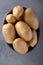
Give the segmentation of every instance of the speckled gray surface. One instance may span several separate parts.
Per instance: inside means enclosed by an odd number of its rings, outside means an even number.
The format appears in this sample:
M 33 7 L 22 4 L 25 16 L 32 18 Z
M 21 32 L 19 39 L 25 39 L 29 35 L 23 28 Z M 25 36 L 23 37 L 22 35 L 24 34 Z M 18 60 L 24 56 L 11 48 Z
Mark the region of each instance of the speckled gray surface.
M 0 0 L 0 65 L 43 65 L 43 0 Z M 2 32 L 1 31 L 4 18 L 6 14 L 9 10 L 10 9 L 16 5 L 22 5 L 24 7 L 29 7 L 33 8 L 36 12 L 39 18 L 40 24 L 40 39 L 37 46 L 29 53 L 24 55 L 21 55 L 16 53 L 11 49 L 10 48 L 5 42 L 3 36 L 2 37 Z

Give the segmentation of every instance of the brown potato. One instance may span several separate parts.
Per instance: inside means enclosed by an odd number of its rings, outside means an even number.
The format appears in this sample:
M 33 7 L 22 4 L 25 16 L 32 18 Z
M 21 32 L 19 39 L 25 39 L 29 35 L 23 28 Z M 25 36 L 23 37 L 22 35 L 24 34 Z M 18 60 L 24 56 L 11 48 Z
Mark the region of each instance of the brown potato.
M 39 21 L 37 16 L 33 9 L 29 8 L 28 7 L 25 11 L 24 15 L 24 19 L 27 24 L 29 24 L 29 25 L 32 29 L 37 30 L 39 27 Z
M 17 19 L 21 17 L 24 11 L 23 7 L 21 6 L 17 6 L 13 8 L 13 14 L 16 18 Z
M 29 41 L 31 47 L 34 47 L 37 43 L 37 34 L 35 30 L 33 30 L 33 36 L 32 40 Z
M 15 26 L 16 30 L 20 37 L 24 39 L 26 41 L 30 41 L 32 38 L 32 31 L 30 27 L 24 22 L 22 21 L 20 21 L 16 23 Z
M 23 39 L 19 38 L 18 38 L 16 39 L 15 39 L 13 43 L 13 47 L 15 51 L 21 54 L 23 54 L 27 53 L 28 49 L 28 47 L 26 43 Z
M 28 40 L 27 45 L 29 49 L 30 45 L 29 41 Z
M 16 20 L 18 21 L 23 21 L 23 17 L 21 17 Z
M 16 36 L 14 26 L 12 24 L 8 23 L 9 24 L 4 24 L 2 28 L 2 32 L 6 42 L 9 44 L 11 44 L 14 40 Z
M 16 19 L 13 14 L 8 14 L 6 17 L 6 21 L 9 23 L 15 23 L 16 21 Z

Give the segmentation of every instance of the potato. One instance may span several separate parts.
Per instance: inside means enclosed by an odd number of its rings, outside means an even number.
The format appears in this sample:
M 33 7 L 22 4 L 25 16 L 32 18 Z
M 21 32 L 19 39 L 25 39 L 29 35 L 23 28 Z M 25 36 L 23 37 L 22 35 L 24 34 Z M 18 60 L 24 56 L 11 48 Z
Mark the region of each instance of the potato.
M 15 23 L 16 21 L 16 19 L 13 14 L 8 14 L 6 17 L 6 21 L 9 23 Z
M 39 27 L 39 21 L 37 16 L 33 9 L 29 8 L 28 7 L 25 11 L 24 15 L 24 19 L 25 21 L 32 29 L 37 30 Z
M 28 47 L 26 43 L 23 39 L 19 38 L 18 38 L 16 39 L 15 39 L 13 43 L 13 47 L 15 51 L 21 54 L 23 54 L 27 53 L 28 49 Z
M 14 26 L 12 24 L 8 23 L 9 24 L 4 24 L 2 28 L 2 32 L 6 42 L 9 44 L 13 44 L 12 43 L 14 40 L 16 36 Z
M 30 45 L 29 41 L 28 40 L 27 45 L 29 49 Z
M 26 41 L 30 41 L 32 38 L 32 31 L 30 27 L 24 22 L 22 21 L 20 21 L 16 23 L 15 26 L 17 32 L 19 36 L 25 40 Z
M 13 8 L 13 14 L 16 18 L 17 19 L 21 17 L 24 11 L 23 7 L 21 6 L 17 6 Z
M 23 17 L 21 17 L 17 19 L 17 23 L 19 21 L 23 21 Z
M 35 30 L 33 30 L 33 36 L 32 40 L 29 41 L 31 47 L 34 47 L 37 43 L 37 34 Z

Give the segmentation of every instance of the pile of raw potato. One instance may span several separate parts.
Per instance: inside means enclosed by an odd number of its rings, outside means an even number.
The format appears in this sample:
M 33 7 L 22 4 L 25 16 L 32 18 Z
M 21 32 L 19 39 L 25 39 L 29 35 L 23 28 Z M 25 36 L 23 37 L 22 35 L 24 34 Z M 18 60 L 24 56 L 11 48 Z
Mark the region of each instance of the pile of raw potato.
M 24 54 L 28 52 L 30 46 L 33 47 L 37 44 L 37 32 L 36 31 L 39 27 L 39 23 L 38 18 L 35 12 L 32 8 L 27 8 L 24 10 L 25 9 L 21 6 L 15 6 L 12 11 L 12 13 L 7 15 L 5 19 L 6 19 L 7 24 L 4 24 L 2 28 L 2 32 L 5 40 L 8 44 L 12 44 L 15 51 L 21 54 Z M 17 37 L 17 35 L 18 35 L 18 36 Z

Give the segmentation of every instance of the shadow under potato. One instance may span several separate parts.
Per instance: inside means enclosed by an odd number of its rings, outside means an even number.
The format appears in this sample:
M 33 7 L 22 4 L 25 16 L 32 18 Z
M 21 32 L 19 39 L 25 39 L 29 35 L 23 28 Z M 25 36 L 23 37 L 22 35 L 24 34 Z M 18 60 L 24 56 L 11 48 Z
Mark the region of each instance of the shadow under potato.
M 38 43 L 40 34 L 40 27 L 36 30 L 37 32 L 37 36 L 38 40 L 36 45 L 34 47 L 30 47 L 28 51 L 29 52 L 35 48 Z M 13 45 L 12 44 L 8 44 L 9 47 L 13 50 L 14 50 L 13 47 Z M 8 12 L 7 16 L 9 14 L 12 14 L 12 10 L 14 9 L 12 9 Z M 5 18 L 3 25 L 6 24 L 7 24 L 7 22 Z M 16 38 L 19 38 L 20 37 L 16 32 Z M 24 10 L 26 9 L 25 7 Z M 16 24 L 16 23 L 15 22 L 15 24 Z

